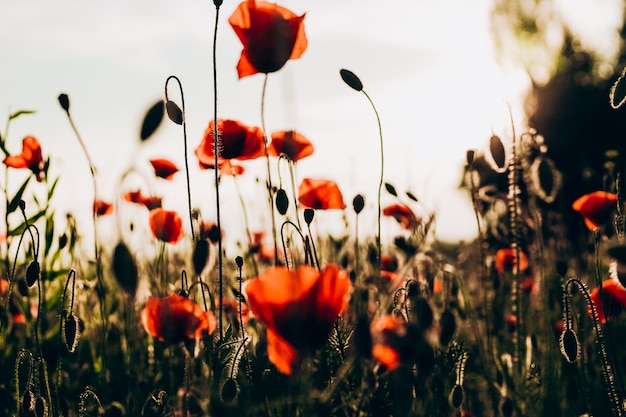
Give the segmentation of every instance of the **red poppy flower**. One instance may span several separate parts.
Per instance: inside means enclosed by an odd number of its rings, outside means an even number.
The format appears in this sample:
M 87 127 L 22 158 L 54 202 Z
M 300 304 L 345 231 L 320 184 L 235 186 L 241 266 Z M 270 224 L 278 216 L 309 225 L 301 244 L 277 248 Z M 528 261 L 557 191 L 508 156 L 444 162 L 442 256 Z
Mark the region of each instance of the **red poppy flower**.
M 208 311 L 206 312 L 196 303 L 188 298 L 172 293 L 166 297 L 160 298 L 150 297 L 142 311 L 141 318 L 144 328 L 148 333 L 162 341 L 170 343 L 177 343 L 189 338 L 200 338 L 212 334 L 216 327 L 216 320 L 212 312 Z
M 43 181 L 43 173 L 45 166 L 42 156 L 41 148 L 38 140 L 32 136 L 26 136 L 22 142 L 22 151 L 20 155 L 9 155 L 3 161 L 6 166 L 14 168 L 26 168 L 31 170 L 35 175 L 38 182 Z
M 20 308 L 15 300 L 12 297 L 9 306 L 9 311 L 11 314 L 13 324 L 26 324 L 26 317 Z M 10 282 L 0 277 L 0 296 L 5 296 L 9 290 Z
M 241 3 L 230 17 L 229 22 L 243 45 L 243 50 L 237 66 L 239 78 L 259 73 L 269 73 L 277 71 L 283 67 L 288 60 L 300 58 L 306 49 L 308 44 L 304 30 L 304 15 L 298 16 L 291 11 L 276 4 L 260 1 L 248 0 Z
M 259 158 L 265 155 L 264 135 L 261 129 L 257 127 L 249 127 L 244 124 L 234 120 L 218 119 L 218 133 L 220 140 L 221 147 L 219 155 L 220 161 L 218 162 L 220 166 L 223 160 L 237 159 L 244 160 Z M 204 134 L 202 141 L 195 151 L 201 167 L 206 168 L 212 168 L 215 164 L 214 141 L 213 133 L 214 131 L 214 122 L 212 119 Z
M 161 208 L 157 208 L 150 211 L 149 224 L 155 238 L 156 238 L 167 243 L 174 244 L 181 240 L 183 236 L 182 220 L 180 216 L 174 211 L 165 210 Z
M 346 207 L 341 192 L 336 183 L 330 180 L 305 178 L 299 186 L 299 195 L 298 200 L 303 206 L 314 209 L 321 209 L 325 210 L 330 209 L 343 209 Z
M 155 175 L 166 180 L 170 180 L 173 179 L 174 174 L 179 171 L 178 167 L 170 161 L 166 159 L 154 159 L 150 161 L 155 171 Z
M 309 265 L 301 265 L 294 271 L 280 266 L 271 268 L 261 275 L 247 282 L 244 288 L 249 307 L 254 315 L 267 326 L 268 352 L 269 359 L 281 373 L 291 374 L 298 365 L 304 353 L 313 352 L 323 345 L 340 313 L 347 307 L 351 285 L 348 275 L 335 264 L 328 264 L 321 272 Z
M 286 155 L 291 161 L 297 161 L 312 154 L 314 150 L 313 144 L 301 134 L 294 131 L 280 131 L 272 134 L 272 140 L 268 148 L 269 155 L 274 156 Z
M 616 280 L 610 279 L 604 281 L 602 284 L 602 301 L 600 298 L 600 291 L 598 287 L 594 288 L 591 294 L 591 299 L 597 313 L 597 317 L 600 322 L 603 323 L 622 313 L 626 308 L 626 289 Z M 589 311 L 589 315 L 591 316 L 591 311 Z
M 96 199 L 93 204 L 92 209 L 93 211 L 96 216 L 101 216 L 108 215 L 112 213 L 113 213 L 113 205 L 103 200 Z
M 597 191 L 586 195 L 579 198 L 572 204 L 572 208 L 583 216 L 585 223 L 590 230 L 597 229 L 611 220 L 610 215 L 616 207 L 617 199 L 617 195 L 615 194 L 602 191 Z
M 516 249 L 512 248 L 505 248 L 497 250 L 495 258 L 495 266 L 497 271 L 502 274 L 506 272 L 513 272 L 516 265 Z M 514 272 L 518 272 L 526 270 L 528 267 L 528 259 L 523 251 L 519 250 L 519 270 Z
M 386 368 L 391 371 L 397 368 L 401 362 L 401 355 L 398 349 L 394 346 L 398 340 L 404 338 L 407 332 L 406 323 L 402 318 L 390 315 L 383 315 L 374 318 L 370 326 L 370 331 L 372 338 L 372 356 L 382 365 Z
M 383 209 L 382 213 L 383 215 L 392 217 L 400 224 L 403 229 L 408 230 L 413 230 L 423 222 L 421 217 L 415 215 L 411 209 L 407 206 L 403 204 L 394 204 L 388 206 Z
M 149 209 L 147 210 L 152 210 L 156 208 L 162 208 L 162 198 L 158 196 L 145 196 L 142 192 L 138 190 L 139 191 L 128 192 L 124 194 L 124 198 L 126 201 L 143 205 Z

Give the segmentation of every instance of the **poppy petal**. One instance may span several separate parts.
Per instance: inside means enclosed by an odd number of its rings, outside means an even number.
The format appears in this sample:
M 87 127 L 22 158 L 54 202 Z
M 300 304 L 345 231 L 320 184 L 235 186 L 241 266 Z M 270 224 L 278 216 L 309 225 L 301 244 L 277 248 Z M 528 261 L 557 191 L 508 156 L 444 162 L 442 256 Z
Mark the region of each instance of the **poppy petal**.
M 178 167 L 172 162 L 166 159 L 153 159 L 149 161 L 153 167 L 155 171 L 155 175 L 166 180 L 169 180 L 173 179 L 174 174 L 179 171 Z
M 314 209 L 320 209 L 324 210 L 331 209 L 345 209 L 346 206 L 343 200 L 343 197 L 336 183 L 330 180 L 324 179 L 319 179 L 305 178 L 299 186 L 298 199 L 303 206 Z

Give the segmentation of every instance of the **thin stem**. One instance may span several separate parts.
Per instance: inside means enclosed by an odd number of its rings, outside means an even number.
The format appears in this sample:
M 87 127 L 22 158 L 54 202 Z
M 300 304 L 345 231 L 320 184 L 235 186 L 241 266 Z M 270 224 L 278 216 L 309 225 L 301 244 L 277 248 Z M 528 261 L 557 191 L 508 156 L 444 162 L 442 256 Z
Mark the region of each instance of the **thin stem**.
M 290 225 L 294 227 L 300 236 L 302 240 L 305 247 L 305 263 L 309 256 L 312 257 L 305 238 L 298 226 L 291 221 L 287 220 L 282 224 L 281 229 L 281 240 L 285 257 L 285 264 L 288 268 L 289 266 L 286 244 L 284 237 L 284 229 L 286 225 Z
M 377 195 L 377 237 L 376 237 L 378 256 L 378 270 L 380 273 L 381 265 L 381 258 L 382 254 L 381 245 L 381 196 L 384 178 L 384 149 L 382 127 L 378 112 L 372 100 L 365 90 L 361 90 L 370 103 L 375 113 L 378 126 L 380 143 L 380 158 L 381 162 L 380 169 L 380 178 Z
M 236 191 L 241 204 L 244 221 L 244 226 L 247 237 L 249 253 L 253 245 L 246 206 L 238 184 L 238 177 L 233 171 L 233 178 L 235 185 Z M 254 275 L 257 276 L 258 274 L 258 268 L 256 260 L 254 256 L 251 256 L 253 267 Z
M 104 291 L 104 286 L 102 270 L 102 265 L 99 252 L 97 228 L 97 214 L 95 210 L 92 210 L 92 218 L 94 241 L 94 254 L 96 266 L 97 286 L 97 294 L 100 307 L 100 311 L 103 328 L 101 340 L 102 352 L 102 357 L 105 361 L 105 342 L 107 325 Z M 98 192 L 96 177 L 96 169 L 82 138 L 75 125 L 72 117 L 69 108 L 65 110 L 69 123 L 82 149 L 89 166 L 90 173 L 92 181 L 93 193 L 94 195 L 92 204 L 97 200 Z
M 185 105 L 184 94 L 182 84 L 178 77 L 172 75 L 167 78 L 165 85 L 165 97 L 169 102 L 167 86 L 170 80 L 174 79 L 178 84 L 181 97 L 182 115 L 183 136 L 184 146 L 184 156 L 186 180 L 187 192 L 187 199 L 189 216 L 192 239 L 195 243 L 195 235 L 193 225 L 193 219 L 191 197 L 190 177 L 189 173 L 188 150 L 187 130 Z
M 275 216 L 274 209 L 274 202 L 272 188 L 271 172 L 268 148 L 268 137 L 265 125 L 265 100 L 268 78 L 268 74 L 265 74 L 262 90 L 261 99 L 261 123 L 264 139 L 264 148 L 267 170 L 267 181 L 266 185 L 269 199 L 272 225 L 272 233 L 274 245 L 274 264 L 277 265 L 279 261 L 278 258 L 278 252 L 277 237 Z
M 223 337 L 223 260 L 221 220 L 219 182 L 219 151 L 220 147 L 218 123 L 218 108 L 217 57 L 216 53 L 217 47 L 217 38 L 220 6 L 221 2 L 214 2 L 216 10 L 214 27 L 212 55 L 213 67 L 213 80 L 214 100 L 213 104 L 214 110 L 213 118 L 214 122 L 213 137 L 214 143 L 215 183 L 216 205 L 216 219 L 218 231 L 218 263 L 219 303 L 218 321 L 220 341 Z

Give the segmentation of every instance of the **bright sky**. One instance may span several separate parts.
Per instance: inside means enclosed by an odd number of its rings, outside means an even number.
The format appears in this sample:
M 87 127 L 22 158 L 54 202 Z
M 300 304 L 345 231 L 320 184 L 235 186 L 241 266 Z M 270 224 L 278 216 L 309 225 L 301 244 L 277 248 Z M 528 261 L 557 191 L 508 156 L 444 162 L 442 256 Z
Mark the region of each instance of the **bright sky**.
M 270 75 L 266 108 L 267 131 L 295 129 L 307 136 L 316 146 L 315 155 L 298 163 L 297 177 L 324 177 L 337 181 L 349 206 L 355 193 L 366 194 L 366 211 L 375 219 L 379 166 L 379 139 L 374 114 L 364 96 L 344 85 L 339 76 L 339 68 L 349 68 L 361 78 L 381 117 L 385 146 L 385 179 L 400 191 L 411 190 L 428 210 L 437 211 L 437 235 L 444 240 L 472 238 L 476 229 L 466 193 L 456 190 L 467 148 L 484 148 L 492 131 L 508 125 L 507 101 L 518 115 L 519 100 L 527 79 L 517 71 L 500 69 L 496 64 L 489 29 L 490 0 L 405 1 L 321 0 L 314 2 L 284 0 L 279 3 L 299 14 L 306 12 L 305 25 L 310 47 L 299 61 L 289 61 L 281 71 Z M 23 136 L 30 134 L 39 138 L 45 155 L 51 155 L 52 176 L 62 175 L 56 199 L 59 208 L 89 214 L 93 195 L 86 161 L 56 98 L 61 92 L 69 94 L 72 115 L 97 167 L 101 199 L 115 200 L 119 175 L 131 166 L 150 174 L 149 158 L 168 157 L 183 168 L 182 129 L 168 121 L 151 140 L 140 147 L 138 137 L 140 123 L 147 108 L 162 96 L 166 77 L 176 75 L 182 80 L 186 103 L 193 204 L 202 208 L 205 219 L 212 219 L 212 172 L 199 170 L 193 153 L 213 113 L 211 46 L 215 12 L 211 1 L 113 0 L 104 2 L 24 0 L 5 5 L 0 26 L 0 110 L 6 115 L 20 109 L 36 109 L 37 114 L 17 119 L 10 127 L 8 149 L 19 154 Z M 218 40 L 218 117 L 237 119 L 249 125 L 260 125 L 260 98 L 263 75 L 238 80 L 235 68 L 242 47 L 226 20 L 239 3 L 227 0 L 222 7 Z M 263 187 L 255 183 L 254 175 L 264 175 L 263 166 L 252 163 L 238 185 L 245 190 L 252 227 L 267 221 Z M 164 208 L 186 210 L 185 179 L 180 173 L 174 181 L 153 183 L 156 192 L 165 195 Z M 240 207 L 230 177 L 223 181 L 224 222 L 241 223 Z M 390 238 L 400 229 L 391 221 L 384 224 L 383 238 Z M 327 219 L 340 219 L 340 214 L 324 213 Z M 396 202 L 386 194 L 382 204 Z M 84 233 L 89 233 L 90 224 L 83 225 Z

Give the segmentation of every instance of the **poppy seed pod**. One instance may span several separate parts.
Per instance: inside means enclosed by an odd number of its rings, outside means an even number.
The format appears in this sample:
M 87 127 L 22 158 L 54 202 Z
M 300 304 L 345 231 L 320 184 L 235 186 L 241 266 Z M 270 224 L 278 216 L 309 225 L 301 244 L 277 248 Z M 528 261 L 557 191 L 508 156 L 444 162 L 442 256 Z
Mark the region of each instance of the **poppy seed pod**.
M 307 225 L 310 225 L 313 220 L 315 212 L 313 209 L 308 208 L 304 210 L 304 219 Z
M 138 286 L 138 268 L 128 246 L 124 242 L 119 242 L 116 246 L 113 254 L 112 267 L 114 275 L 118 284 L 127 295 L 132 299 L 135 297 Z
M 356 214 L 360 214 L 364 207 L 364 196 L 360 194 L 358 194 L 354 197 L 353 202 L 353 207 Z
M 238 255 L 235 259 L 235 262 L 238 268 L 242 268 L 243 264 L 243 257 L 239 256 Z
M 194 271 L 196 275 L 200 275 L 206 266 L 207 262 L 209 258 L 209 242 L 205 239 L 201 239 L 197 241 L 196 240 L 192 256 L 192 260 Z
M 346 84 L 352 88 L 357 91 L 363 91 L 363 85 L 359 78 L 352 71 L 345 69 L 340 69 L 340 75 L 342 79 Z
M 289 199 L 285 190 L 281 188 L 277 190 L 276 197 L 276 206 L 278 211 L 281 215 L 285 215 L 288 209 L 289 205 Z
M 26 273 L 26 282 L 28 286 L 28 287 L 32 287 L 41 277 L 41 273 L 40 266 L 39 262 L 35 260 L 30 263 L 27 268 Z
M 70 103 L 69 102 L 69 98 L 67 94 L 63 93 L 58 96 L 58 101 L 62 109 L 66 111 L 67 112 L 69 112 Z

